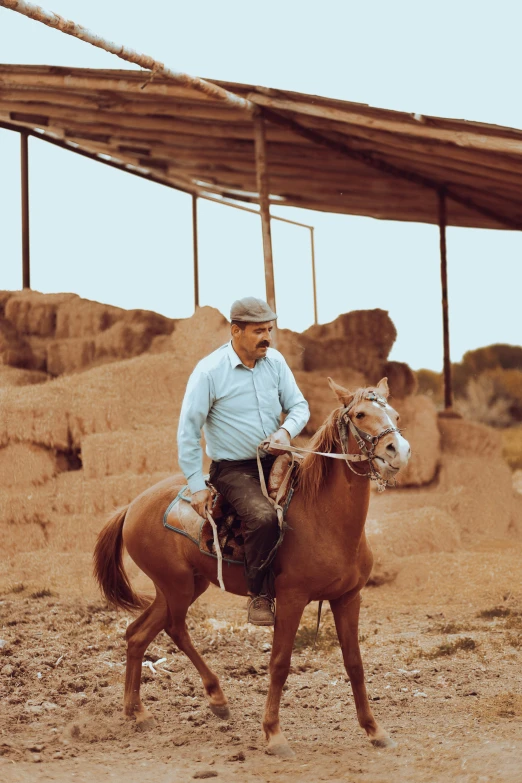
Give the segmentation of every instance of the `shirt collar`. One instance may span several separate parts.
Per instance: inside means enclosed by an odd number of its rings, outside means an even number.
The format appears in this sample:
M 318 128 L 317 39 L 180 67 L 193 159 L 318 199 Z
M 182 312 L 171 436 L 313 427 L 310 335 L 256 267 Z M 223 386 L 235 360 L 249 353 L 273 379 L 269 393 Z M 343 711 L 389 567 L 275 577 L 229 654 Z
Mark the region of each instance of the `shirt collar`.
M 245 367 L 245 366 L 235 351 L 232 345 L 232 341 L 231 339 L 227 345 L 227 350 L 232 369 L 237 367 L 241 365 L 241 366 Z M 263 357 L 263 360 L 267 358 Z M 255 364 L 257 364 L 258 359 Z
M 235 351 L 232 345 L 232 341 L 229 341 L 227 348 L 229 358 L 232 368 L 234 368 L 242 364 L 241 360 Z

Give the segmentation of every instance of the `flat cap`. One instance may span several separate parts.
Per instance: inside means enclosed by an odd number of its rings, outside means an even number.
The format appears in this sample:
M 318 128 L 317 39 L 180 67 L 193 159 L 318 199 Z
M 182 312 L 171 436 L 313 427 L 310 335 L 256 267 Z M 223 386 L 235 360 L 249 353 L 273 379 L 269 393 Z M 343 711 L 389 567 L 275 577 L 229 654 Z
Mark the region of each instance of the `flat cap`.
M 276 320 L 277 316 L 270 308 L 268 304 L 263 300 L 252 297 L 246 297 L 236 301 L 232 304 L 230 314 L 230 320 L 251 323 L 261 323 Z

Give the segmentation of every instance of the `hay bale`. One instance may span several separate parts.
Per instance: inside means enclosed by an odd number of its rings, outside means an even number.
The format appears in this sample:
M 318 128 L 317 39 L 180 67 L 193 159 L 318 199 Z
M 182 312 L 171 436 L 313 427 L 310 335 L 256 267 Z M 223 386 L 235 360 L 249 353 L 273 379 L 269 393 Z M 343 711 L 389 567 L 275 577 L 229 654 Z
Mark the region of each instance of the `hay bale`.
M 0 485 L 6 487 L 41 484 L 47 481 L 55 475 L 61 467 L 58 457 L 52 450 L 29 443 L 11 443 L 0 449 Z
M 287 329 L 277 329 L 276 345 L 277 349 L 281 352 L 292 371 L 300 371 L 304 370 L 304 348 L 301 343 L 299 334 Z
M 5 318 L 0 317 L 0 363 L 11 366 L 31 369 L 33 365 L 34 359 L 31 348 L 27 341 L 20 335 L 12 322 Z
M 502 439 L 500 433 L 487 425 L 461 418 L 449 418 L 439 417 L 438 424 L 441 435 L 441 445 L 444 452 L 461 456 L 475 455 L 480 456 L 485 460 L 494 459 L 501 459 L 502 451 Z
M 480 456 L 473 456 L 471 451 L 465 456 L 457 456 L 452 453 L 444 452 L 439 476 L 439 491 L 445 495 L 441 498 L 459 524 L 463 541 L 468 544 L 476 543 L 481 537 L 496 538 L 503 538 L 510 535 L 513 522 L 513 493 L 511 472 L 501 457 L 484 459 Z
M 168 335 L 172 333 L 176 324 L 181 319 L 171 319 L 153 311 L 138 309 L 124 311 L 123 319 L 126 323 L 133 324 L 138 324 L 142 326 L 147 326 L 150 331 L 155 335 Z
M 131 323 L 123 320 L 117 322 L 111 327 L 97 336 L 94 342 L 96 359 L 108 359 L 118 360 L 139 355 L 147 351 L 151 344 L 152 340 L 157 334 L 148 323 Z
M 376 383 L 383 375 L 383 368 L 397 335 L 395 327 L 387 312 L 379 309 L 354 311 L 341 315 L 331 323 L 313 326 L 301 334 L 300 341 L 304 348 L 304 369 L 309 371 L 322 369 L 329 370 L 336 368 L 348 367 L 362 373 L 369 383 Z
M 127 473 L 138 474 L 148 474 L 162 471 L 174 473 L 177 458 L 176 435 L 176 427 L 172 426 L 163 427 L 140 427 L 133 430 L 89 435 L 82 440 L 82 461 L 86 479 L 91 479 Z
M 151 344 L 149 348 L 149 353 L 153 353 L 155 354 L 169 352 L 173 350 L 173 345 L 171 335 L 158 335 L 152 338 Z
M 46 338 L 32 335 L 28 335 L 25 339 L 26 339 L 31 348 L 33 356 L 32 369 L 39 370 L 47 373 L 47 359 L 48 345 L 52 342 L 52 338 Z
M 0 524 L 19 526 L 32 523 L 45 524 L 48 520 L 53 504 L 53 497 L 55 489 L 55 479 L 51 478 L 43 484 L 37 485 L 26 484 L 8 487 L 4 485 L 0 488 Z
M 325 371 L 308 372 L 296 371 L 294 375 L 297 383 L 310 407 L 310 419 L 302 434 L 310 436 L 316 432 L 334 408 L 339 406 L 338 400 L 329 387 Z M 365 385 L 364 377 L 360 373 L 346 369 L 342 370 L 338 369 L 335 373 L 335 381 L 346 388 L 353 390 Z
M 390 403 L 393 404 L 393 400 L 401 400 L 409 396 L 416 394 L 418 387 L 417 377 L 413 370 L 405 363 L 401 362 L 392 361 L 386 363 L 383 368 L 383 373 L 388 379 L 388 383 L 391 393 Z
M 5 317 L 5 307 L 8 300 L 17 292 L 0 290 L 0 317 Z
M 129 473 L 119 476 L 109 476 L 87 481 L 82 470 L 59 473 L 44 484 L 0 488 L 0 524 L 22 525 L 35 522 L 46 524 L 55 514 L 62 516 L 68 515 L 109 514 L 116 508 L 128 504 L 149 487 L 171 475 L 167 472 L 135 475 Z
M 459 525 L 455 518 L 445 510 L 435 506 L 427 506 L 413 509 L 407 514 L 401 512 L 381 513 L 378 518 L 369 518 L 366 523 L 366 532 L 371 548 L 375 550 L 376 558 L 382 562 L 387 562 L 387 558 L 390 554 L 394 557 L 402 557 L 420 553 L 443 552 L 454 552 L 461 548 L 461 539 Z
M 95 355 L 95 343 L 93 339 L 89 338 L 79 338 L 75 339 L 55 340 L 49 342 L 47 349 L 47 370 L 50 375 L 57 376 L 76 371 L 84 368 L 93 363 Z
M 12 556 L 20 553 L 44 549 L 48 547 L 47 531 L 47 527 L 43 526 L 38 523 L 28 523 L 20 527 L 0 522 L 0 539 L 2 542 L 2 549 L 5 555 Z
M 23 386 L 44 383 L 50 378 L 45 372 L 24 369 L 0 365 L 0 387 L 17 386 Z
M 56 552 L 87 552 L 92 553 L 98 533 L 106 521 L 106 515 L 84 514 L 67 514 L 63 516 L 53 514 L 46 530 L 48 545 Z
M 56 330 L 55 335 L 57 339 L 94 337 L 109 328 L 124 316 L 127 311 L 122 308 L 112 306 L 85 299 L 78 298 L 61 303 L 57 309 Z
M 171 336 L 172 346 L 176 362 L 182 371 L 189 375 L 198 361 L 230 340 L 230 325 L 226 318 L 215 308 L 204 306 L 197 309 L 191 318 L 177 320 Z
M 4 415 L 0 416 L 0 444 L 10 441 L 26 441 L 65 451 L 71 448 L 80 448 L 84 437 L 93 433 L 132 429 L 136 426 L 176 426 L 190 368 L 181 368 L 170 354 L 147 355 L 94 368 L 78 375 L 60 377 L 40 386 L 0 389 L 0 407 Z
M 29 334 L 47 337 L 53 337 L 55 333 L 58 309 L 60 304 L 73 299 L 79 299 L 78 295 L 65 293 L 55 294 L 44 294 L 30 290 L 24 290 L 16 293 L 8 299 L 5 308 L 5 315 L 14 325 L 20 334 Z
M 430 398 L 424 395 L 415 395 L 400 401 L 397 405 L 397 409 L 401 417 L 400 425 L 404 430 L 404 435 L 410 443 L 412 454 L 409 464 L 398 475 L 398 482 L 400 486 L 419 486 L 430 483 L 435 477 L 441 456 L 440 435 L 436 408 Z
M 67 450 L 70 445 L 70 434 L 68 418 L 68 411 L 71 405 L 72 390 L 57 386 L 51 382 L 43 385 L 0 389 L 0 406 L 3 414 L 0 418 L 0 445 L 21 441 L 38 444 L 54 449 Z

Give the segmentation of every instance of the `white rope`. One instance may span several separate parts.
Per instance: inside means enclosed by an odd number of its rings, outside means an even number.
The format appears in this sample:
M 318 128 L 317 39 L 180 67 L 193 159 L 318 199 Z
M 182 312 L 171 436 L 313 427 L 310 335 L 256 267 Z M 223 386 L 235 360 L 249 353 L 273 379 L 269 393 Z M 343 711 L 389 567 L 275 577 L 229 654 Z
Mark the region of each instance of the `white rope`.
M 221 590 L 225 591 L 225 588 L 223 580 L 223 571 L 222 562 L 223 564 L 222 554 L 219 542 L 218 532 L 216 524 L 210 512 L 207 510 L 206 512 L 207 518 L 212 528 L 213 534 L 214 545 L 216 553 L 217 561 L 217 573 L 219 585 Z
M 260 448 L 265 451 L 273 445 L 273 447 L 280 451 L 295 452 L 301 452 L 318 455 L 334 459 L 347 460 L 357 462 L 368 461 L 368 457 L 361 454 L 353 454 L 324 452 L 320 452 L 293 445 L 287 446 L 279 444 L 272 444 L 271 440 L 267 440 L 262 442 L 258 448 Z

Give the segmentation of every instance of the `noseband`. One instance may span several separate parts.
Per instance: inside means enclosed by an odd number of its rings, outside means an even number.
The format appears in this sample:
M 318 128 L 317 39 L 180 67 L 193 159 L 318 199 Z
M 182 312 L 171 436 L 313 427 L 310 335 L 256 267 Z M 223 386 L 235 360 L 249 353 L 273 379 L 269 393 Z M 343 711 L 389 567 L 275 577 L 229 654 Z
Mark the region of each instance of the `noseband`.
M 341 410 L 337 422 L 342 452 L 346 457 L 346 462 L 352 472 L 357 475 L 366 477 L 377 482 L 377 488 L 380 493 L 388 486 L 392 485 L 390 481 L 382 477 L 374 465 L 375 449 L 382 438 L 388 434 L 395 432 L 400 433 L 400 429 L 396 427 L 388 427 L 377 435 L 373 436 L 357 427 L 352 420 L 349 415 L 354 403 L 354 401 Z M 368 461 L 369 472 L 359 473 L 351 463 L 359 460 L 354 460 L 353 457 L 361 455 L 351 455 L 348 451 L 348 444 L 349 432 L 351 432 L 360 450 L 363 460 Z M 385 409 L 387 403 L 386 399 L 370 391 L 363 399 L 377 403 Z

